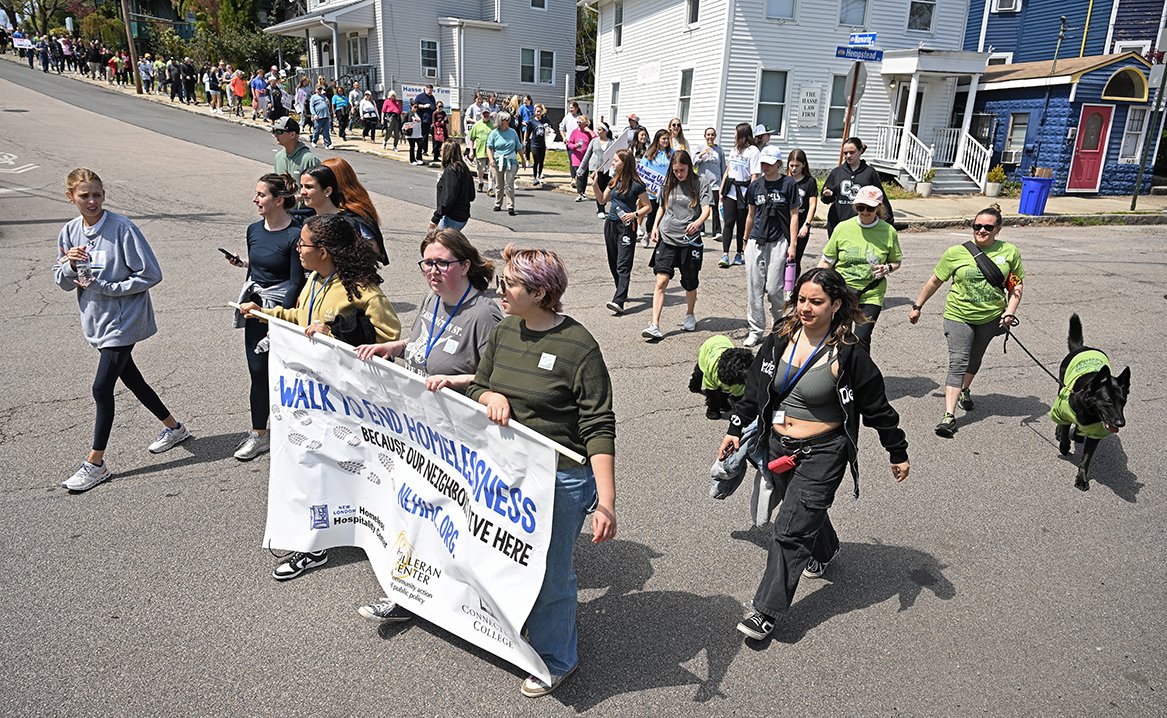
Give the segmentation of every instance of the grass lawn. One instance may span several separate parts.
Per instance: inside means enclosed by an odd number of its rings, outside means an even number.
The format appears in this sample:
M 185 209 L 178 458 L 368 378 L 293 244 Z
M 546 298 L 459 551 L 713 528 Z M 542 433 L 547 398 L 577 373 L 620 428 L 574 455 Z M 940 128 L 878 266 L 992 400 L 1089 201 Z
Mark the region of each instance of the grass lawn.
M 545 159 L 544 168 L 548 170 L 555 170 L 570 173 L 570 163 L 567 151 L 548 150 Z

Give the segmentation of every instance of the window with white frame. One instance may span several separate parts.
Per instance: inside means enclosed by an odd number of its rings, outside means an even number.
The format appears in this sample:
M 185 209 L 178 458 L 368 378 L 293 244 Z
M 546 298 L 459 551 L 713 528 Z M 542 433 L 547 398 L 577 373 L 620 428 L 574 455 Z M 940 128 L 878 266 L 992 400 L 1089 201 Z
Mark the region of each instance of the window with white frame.
M 1020 12 L 1022 0 L 993 0 L 992 2 L 991 9 L 993 13 L 1013 13 Z
M 348 64 L 353 65 L 365 65 L 369 64 L 368 49 L 368 36 L 348 37 Z
M 1150 49 L 1151 42 L 1149 41 L 1121 41 L 1115 42 L 1113 50 L 1115 54 L 1130 52 L 1136 52 L 1141 56 L 1146 54 Z
M 437 78 L 439 66 L 438 63 L 439 54 L 437 41 L 421 40 L 421 64 L 423 76 L 428 79 Z
M 700 0 L 686 0 L 686 25 L 697 25 L 699 21 L 699 4 Z
M 1005 150 L 1023 150 L 1025 147 L 1025 141 L 1030 117 L 1030 113 L 1013 113 L 1010 117 L 1010 122 L 1006 139 Z
M 840 26 L 864 27 L 866 23 L 866 16 L 868 3 L 867 0 L 841 0 L 839 22 Z
M 933 30 L 936 7 L 936 0 L 911 0 L 909 10 L 908 29 L 913 31 L 930 32 Z
M 767 19 L 788 20 L 793 20 L 795 12 L 795 0 L 766 0 L 765 7 L 765 16 Z
M 1007 53 L 992 53 L 987 61 L 987 65 L 1000 65 L 1011 64 L 1013 60 L 1013 55 L 1012 51 Z
M 758 102 L 755 123 L 765 124 L 776 135 L 781 135 L 787 99 L 787 71 L 762 70 L 761 75 L 758 96 Z
M 681 75 L 680 88 L 678 99 L 677 112 L 677 116 L 681 121 L 682 125 L 687 125 L 689 121 L 689 113 L 692 90 L 693 77 L 694 69 L 687 69 L 682 71 Z
M 531 6 L 533 8 L 546 10 L 546 0 L 530 0 Z
M 622 32 L 624 8 L 624 4 L 623 0 L 618 0 L 614 4 L 613 46 L 618 49 L 622 44 Z
M 1138 164 L 1141 155 L 1142 143 L 1147 123 L 1147 108 L 1130 106 L 1128 110 L 1127 118 L 1118 160 L 1120 164 Z
M 521 47 L 520 76 L 520 82 L 534 84 L 554 84 L 554 75 L 555 69 L 554 52 Z
M 826 125 L 826 139 L 840 139 L 844 138 L 847 103 L 847 75 L 835 75 L 832 79 L 832 83 Z
M 619 113 L 620 83 L 612 83 L 611 89 L 610 108 L 610 112 L 608 120 L 609 125 L 614 125 L 618 122 L 620 117 Z

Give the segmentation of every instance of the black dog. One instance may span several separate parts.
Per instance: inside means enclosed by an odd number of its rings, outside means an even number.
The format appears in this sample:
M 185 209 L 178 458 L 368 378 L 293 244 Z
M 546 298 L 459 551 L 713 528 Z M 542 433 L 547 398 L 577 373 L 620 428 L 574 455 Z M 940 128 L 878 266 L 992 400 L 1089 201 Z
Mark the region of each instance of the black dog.
M 1083 491 L 1089 490 L 1088 470 L 1100 439 L 1118 432 L 1125 425 L 1124 408 L 1128 398 L 1130 386 L 1130 370 L 1129 366 L 1117 377 L 1113 375 L 1107 356 L 1099 350 L 1084 346 L 1081 322 L 1077 314 L 1073 314 L 1070 319 L 1068 342 L 1069 352 L 1061 363 L 1060 374 L 1062 387 L 1050 413 L 1050 418 L 1057 424 L 1056 433 L 1061 455 L 1068 455 L 1071 450 L 1071 439 L 1078 441 L 1085 437 L 1083 457 L 1078 469 L 1075 487 Z

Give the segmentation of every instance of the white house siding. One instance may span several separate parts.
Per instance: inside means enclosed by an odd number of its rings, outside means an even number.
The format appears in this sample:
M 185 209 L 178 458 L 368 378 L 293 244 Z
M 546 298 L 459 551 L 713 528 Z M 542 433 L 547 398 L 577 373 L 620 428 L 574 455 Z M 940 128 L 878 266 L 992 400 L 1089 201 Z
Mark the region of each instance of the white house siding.
M 501 0 L 501 21 L 508 26 L 501 33 L 498 44 L 493 46 L 489 54 L 490 61 L 481 83 L 501 93 L 525 95 L 530 94 L 535 102 L 544 104 L 549 108 L 563 108 L 565 96 L 574 93 L 576 25 L 576 8 L 574 0 L 546 0 L 546 10 L 532 8 L 529 0 Z M 555 65 L 551 84 L 532 84 L 520 82 L 521 48 L 555 52 Z M 538 78 L 538 53 L 536 53 L 536 81 Z M 573 79 L 565 86 L 567 75 Z
M 622 48 L 613 49 L 614 4 L 610 0 L 599 5 L 598 62 L 595 84 L 594 114 L 603 116 L 614 128 L 626 126 L 628 113 L 637 113 L 641 124 L 653 130 L 665 127 L 670 119 L 677 115 L 682 70 L 693 69 L 693 83 L 688 122 L 684 128 L 688 141 L 700 143 L 704 128 L 716 125 L 721 92 L 728 0 L 702 0 L 698 25 L 693 28 L 686 27 L 686 3 L 682 0 L 625 0 Z M 638 79 L 641 68 L 658 64 L 659 79 L 641 84 Z M 620 82 L 619 117 L 610 117 L 612 82 Z
M 612 82 L 621 83 L 620 113 L 637 112 L 648 127 L 660 128 L 674 115 L 681 66 L 697 68 L 687 136 L 698 137 L 705 126 L 716 125 L 722 146 L 730 145 L 737 122 L 755 123 L 761 69 L 787 71 L 787 91 L 783 126 L 777 127 L 771 141 L 786 151 L 797 147 L 805 150 L 813 167 L 832 166 L 838 161 L 839 140 L 825 140 L 828 103 L 833 75 L 847 73 L 853 62 L 835 58 L 835 47 L 847 44 L 850 31 L 877 32 L 877 47 L 886 50 L 918 47 L 921 42 L 933 49 L 960 50 L 968 5 L 960 0 L 938 0 L 931 34 L 906 30 L 909 2 L 870 3 L 865 28 L 838 26 L 839 0 L 798 0 L 793 21 L 778 22 L 764 18 L 765 0 L 712 0 L 702 3 L 700 28 L 694 33 L 682 33 L 686 3 L 680 0 L 625 0 L 622 49 L 612 49 L 613 2 L 606 0 L 600 6 L 596 106 L 608 110 Z M 851 132 L 871 145 L 879 125 L 891 123 L 894 95 L 880 73 L 880 63 L 867 63 L 867 88 L 852 121 Z M 955 88 L 954 79 L 921 76 L 921 86 L 927 88 L 920 128 L 921 139 L 930 144 L 934 127 L 947 127 Z M 809 82 L 821 87 L 819 126 L 797 127 L 799 89 Z M 662 83 L 659 87 L 637 85 L 637 69 L 660 57 Z M 722 56 L 728 58 L 728 66 L 722 71 Z

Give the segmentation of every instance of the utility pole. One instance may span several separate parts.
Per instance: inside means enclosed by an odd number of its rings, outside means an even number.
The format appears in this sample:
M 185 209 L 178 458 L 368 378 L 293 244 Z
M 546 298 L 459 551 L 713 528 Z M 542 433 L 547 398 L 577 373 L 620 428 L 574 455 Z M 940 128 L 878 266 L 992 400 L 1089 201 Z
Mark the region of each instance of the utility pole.
M 127 39 L 129 47 L 131 70 L 132 74 L 135 79 L 136 93 L 140 95 L 144 93 L 138 66 L 138 60 L 132 30 L 127 0 L 120 0 L 120 4 L 126 32 Z

